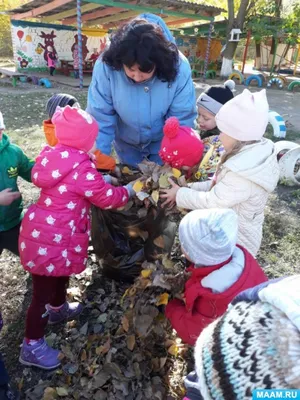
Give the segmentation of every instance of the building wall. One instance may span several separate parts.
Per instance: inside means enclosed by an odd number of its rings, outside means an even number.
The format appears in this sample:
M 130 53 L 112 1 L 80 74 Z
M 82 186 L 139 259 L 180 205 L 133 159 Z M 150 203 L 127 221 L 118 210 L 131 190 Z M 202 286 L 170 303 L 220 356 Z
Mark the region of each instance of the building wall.
M 207 43 L 207 38 L 201 38 L 185 36 L 176 36 L 176 43 L 180 51 L 188 58 L 191 63 L 195 63 L 196 59 L 204 60 L 206 55 Z M 222 47 L 221 41 L 217 39 L 211 39 L 211 47 L 210 52 L 209 61 L 217 61 L 220 56 L 221 51 Z
M 76 44 L 77 33 L 76 29 L 72 27 L 61 26 L 57 25 L 50 25 L 19 21 L 12 21 L 11 30 L 12 28 L 12 39 L 14 60 L 17 69 L 28 69 L 47 68 L 46 55 L 48 45 L 53 47 L 57 54 L 58 60 L 72 60 L 72 47 Z M 104 49 L 108 37 L 101 31 L 99 31 L 99 36 L 95 36 L 95 32 L 91 33 L 83 31 L 83 56 L 87 59 L 92 55 L 94 47 L 101 51 Z

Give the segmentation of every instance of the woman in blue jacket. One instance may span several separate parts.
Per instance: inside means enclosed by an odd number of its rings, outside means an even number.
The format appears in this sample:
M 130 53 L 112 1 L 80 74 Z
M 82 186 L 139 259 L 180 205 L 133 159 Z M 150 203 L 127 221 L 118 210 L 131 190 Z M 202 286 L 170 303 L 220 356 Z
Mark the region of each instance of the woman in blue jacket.
M 87 111 L 93 115 L 99 124 L 99 134 L 97 140 L 97 149 L 110 156 L 113 141 L 120 162 L 128 165 L 135 166 L 145 158 L 161 164 L 161 160 L 158 154 L 163 134 L 163 126 L 166 119 L 175 115 L 179 120 L 181 125 L 193 127 L 196 116 L 194 85 L 192 81 L 190 65 L 184 56 L 177 49 L 174 39 L 166 25 L 161 18 L 151 14 L 144 14 L 123 26 L 112 36 L 110 45 L 97 62 L 94 68 L 93 77 L 89 90 Z

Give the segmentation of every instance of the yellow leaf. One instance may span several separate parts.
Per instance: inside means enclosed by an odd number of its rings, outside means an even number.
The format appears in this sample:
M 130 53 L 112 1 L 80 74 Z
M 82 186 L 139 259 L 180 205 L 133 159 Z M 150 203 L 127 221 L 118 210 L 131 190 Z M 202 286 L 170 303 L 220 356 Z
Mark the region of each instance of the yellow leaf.
M 154 239 L 153 243 L 158 247 L 160 248 L 164 248 L 165 247 L 165 243 L 164 238 L 163 236 L 158 236 L 158 237 Z
M 56 391 L 58 395 L 58 396 L 63 397 L 69 396 L 68 395 L 68 390 L 66 388 L 62 387 L 56 387 Z
M 157 298 L 157 300 L 156 305 L 158 306 L 163 305 L 167 305 L 168 303 L 169 298 L 169 294 L 168 293 L 164 293 L 160 295 Z
M 131 171 L 126 165 L 122 170 L 121 172 L 124 174 L 131 175 L 133 175 L 133 171 Z
M 157 204 L 159 200 L 159 194 L 158 190 L 154 190 L 156 191 L 153 191 L 151 196 L 155 203 Z
M 167 255 L 163 255 L 162 262 L 162 263 L 165 268 L 170 269 L 174 267 L 174 264 Z
M 147 278 L 152 274 L 152 270 L 146 269 L 147 270 L 143 270 L 142 269 L 141 274 L 143 278 Z
M 135 346 L 135 341 L 136 343 L 135 336 L 133 335 L 129 335 L 131 336 L 128 336 L 126 340 L 127 346 L 127 347 L 130 351 L 134 351 L 133 350 Z
M 122 319 L 122 326 L 125 332 L 128 332 L 129 328 L 129 322 L 126 316 L 125 315 Z
M 179 349 L 177 345 L 175 344 L 171 345 L 168 349 L 168 352 L 169 354 L 174 356 L 176 357 L 178 355 Z
M 133 186 L 133 190 L 137 193 L 138 193 L 143 189 L 144 185 L 141 181 L 136 181 L 134 185 Z
M 168 175 L 166 174 L 162 174 L 159 179 L 159 186 L 161 189 L 165 189 L 170 187 L 170 184 L 168 179 Z
M 214 146 L 212 144 L 211 146 L 202 160 L 200 164 L 199 169 L 202 168 L 204 168 L 208 162 L 213 153 L 214 150 Z
M 181 171 L 175 168 L 172 168 L 172 173 L 174 177 L 178 179 L 181 175 Z

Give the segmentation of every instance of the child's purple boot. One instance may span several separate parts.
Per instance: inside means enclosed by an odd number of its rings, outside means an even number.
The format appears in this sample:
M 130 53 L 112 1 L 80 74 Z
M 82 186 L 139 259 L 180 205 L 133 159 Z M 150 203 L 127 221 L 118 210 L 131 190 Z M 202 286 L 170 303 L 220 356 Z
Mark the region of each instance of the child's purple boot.
M 49 325 L 53 325 L 66 321 L 74 319 L 76 317 L 82 312 L 83 308 L 82 304 L 76 302 L 72 303 L 65 302 L 60 308 L 55 309 L 50 306 L 51 305 L 46 305 L 46 306 L 47 313 L 43 315 L 45 316 L 49 315 L 48 323 Z
M 52 348 L 47 344 L 44 338 L 37 340 L 37 342 L 33 344 L 28 344 L 24 338 L 19 359 L 20 363 L 27 366 L 34 366 L 42 369 L 49 370 L 54 369 L 60 366 L 60 361 L 58 357 L 60 353 L 59 351 Z

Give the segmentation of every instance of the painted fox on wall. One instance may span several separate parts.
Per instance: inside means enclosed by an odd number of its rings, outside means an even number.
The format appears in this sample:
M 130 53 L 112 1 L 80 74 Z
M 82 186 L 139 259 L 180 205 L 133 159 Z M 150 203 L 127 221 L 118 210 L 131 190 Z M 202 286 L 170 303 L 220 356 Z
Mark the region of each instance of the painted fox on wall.
M 53 52 L 57 57 L 57 54 L 54 43 L 54 39 L 56 36 L 54 32 L 54 30 L 51 30 L 53 31 L 49 34 L 44 33 L 46 32 L 41 31 L 41 35 L 39 35 L 43 40 L 44 38 L 44 44 L 39 43 L 40 47 L 42 47 L 44 51 L 44 58 L 46 62 L 48 61 L 48 57 L 47 57 L 49 52 L 48 50 L 48 46 L 50 46 L 53 48 Z

